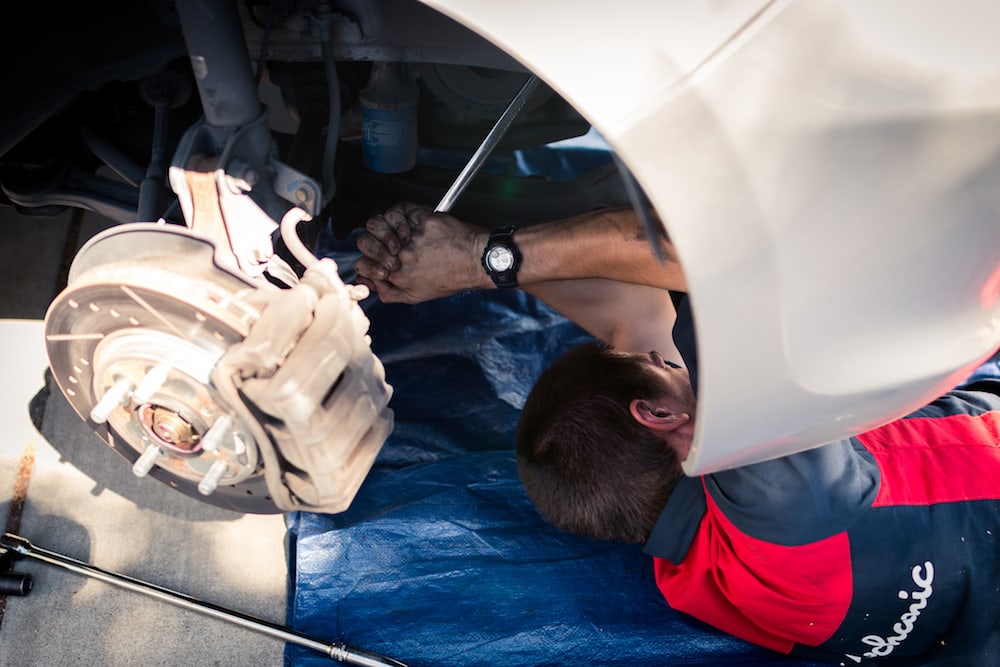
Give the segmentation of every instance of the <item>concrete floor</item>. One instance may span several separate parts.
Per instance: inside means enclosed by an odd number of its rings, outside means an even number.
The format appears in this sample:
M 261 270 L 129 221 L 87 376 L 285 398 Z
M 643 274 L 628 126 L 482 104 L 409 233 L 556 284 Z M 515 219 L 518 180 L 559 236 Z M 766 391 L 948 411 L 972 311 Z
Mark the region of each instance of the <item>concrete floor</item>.
M 7 520 L 19 474 L 30 471 L 19 533 L 40 547 L 277 623 L 284 623 L 286 598 L 285 528 L 282 516 L 240 515 L 193 500 L 151 479 L 135 479 L 125 461 L 95 437 L 55 389 L 47 395 L 42 317 L 68 267 L 64 259 L 107 223 L 94 216 L 71 212 L 56 218 L 22 218 L 10 209 L 0 209 L 0 265 L 5 273 L 0 288 L 0 359 L 4 380 L 0 388 L 0 414 L 6 431 L 0 442 L 0 529 Z M 0 667 L 46 666 L 191 665 L 246 666 L 283 664 L 283 642 L 86 578 L 47 564 L 23 560 L 16 569 L 34 575 L 34 591 L 26 597 L 8 596 L 0 625 Z

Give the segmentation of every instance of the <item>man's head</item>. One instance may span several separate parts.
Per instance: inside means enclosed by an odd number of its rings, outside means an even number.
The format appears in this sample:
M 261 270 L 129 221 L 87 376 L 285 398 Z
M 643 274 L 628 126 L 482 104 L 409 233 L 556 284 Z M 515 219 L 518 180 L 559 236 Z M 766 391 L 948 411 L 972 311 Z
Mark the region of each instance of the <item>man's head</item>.
M 521 480 L 535 505 L 550 522 L 565 530 L 588 537 L 633 542 L 644 542 L 681 474 L 680 459 L 687 454 L 692 439 L 695 402 L 686 370 L 668 367 L 657 354 L 621 354 L 590 343 L 568 351 L 543 373 L 527 398 L 517 429 L 517 454 Z

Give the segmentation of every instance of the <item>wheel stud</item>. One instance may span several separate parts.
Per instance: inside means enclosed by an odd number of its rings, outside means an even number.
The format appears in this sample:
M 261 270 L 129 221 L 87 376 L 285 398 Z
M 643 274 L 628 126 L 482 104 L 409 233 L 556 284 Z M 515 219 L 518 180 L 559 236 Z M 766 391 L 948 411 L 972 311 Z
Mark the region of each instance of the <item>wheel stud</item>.
M 129 380 L 122 378 L 117 381 L 101 398 L 92 409 L 90 413 L 90 418 L 94 423 L 101 424 L 106 422 L 114 410 L 123 404 L 132 389 L 133 385 Z
M 228 465 L 226 461 L 222 460 L 217 460 L 212 465 L 204 477 L 198 485 L 198 491 L 203 495 L 211 495 L 217 488 L 221 479 L 228 469 Z
M 132 466 L 132 471 L 135 476 L 141 478 L 146 476 L 156 463 L 163 453 L 161 449 L 155 445 L 149 445 Z
M 224 415 L 217 419 L 201 439 L 201 446 L 204 451 L 211 452 L 216 452 L 225 437 L 229 435 L 232 422 L 231 417 Z
M 169 367 L 165 364 L 159 364 L 151 369 L 140 382 L 134 391 L 132 392 L 132 396 L 136 403 L 148 403 L 153 396 L 163 385 L 167 379 Z

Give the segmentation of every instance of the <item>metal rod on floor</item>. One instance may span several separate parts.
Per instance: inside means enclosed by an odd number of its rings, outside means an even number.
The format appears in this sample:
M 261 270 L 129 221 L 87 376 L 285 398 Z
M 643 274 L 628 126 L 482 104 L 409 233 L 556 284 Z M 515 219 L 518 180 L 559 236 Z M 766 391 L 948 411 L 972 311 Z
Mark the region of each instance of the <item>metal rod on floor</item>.
M 435 208 L 435 212 L 449 212 L 455 202 L 478 172 L 501 139 L 506 133 L 515 118 L 524 106 L 528 98 L 537 85 L 539 80 L 536 76 L 532 74 L 509 104 L 456 179 Z
M 66 569 L 75 573 L 102 581 L 108 584 L 145 595 L 176 606 L 221 620 L 319 652 L 339 662 L 360 667 L 406 667 L 404 663 L 381 655 L 341 643 L 329 643 L 279 625 L 210 603 L 198 600 L 190 596 L 120 574 L 108 571 L 72 558 L 36 547 L 23 537 L 6 532 L 0 539 L 0 550 L 6 550 L 23 557 L 30 558 Z

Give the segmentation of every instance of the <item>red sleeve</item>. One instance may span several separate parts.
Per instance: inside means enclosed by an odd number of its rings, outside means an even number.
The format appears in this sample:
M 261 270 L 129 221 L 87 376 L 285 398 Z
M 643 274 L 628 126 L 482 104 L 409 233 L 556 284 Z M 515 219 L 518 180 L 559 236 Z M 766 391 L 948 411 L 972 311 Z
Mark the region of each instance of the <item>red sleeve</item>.
M 722 513 L 706 490 L 707 510 L 694 540 L 682 563 L 677 565 L 658 557 L 654 562 L 657 584 L 670 605 L 732 635 L 779 652 L 788 653 L 796 642 L 815 647 L 829 639 L 844 620 L 852 598 L 851 561 L 847 533 L 840 533 L 822 540 L 799 546 L 780 546 L 750 537 L 738 530 Z
M 882 483 L 874 505 L 928 505 L 937 503 L 996 499 L 1000 492 L 1000 410 L 977 414 L 961 414 L 932 418 L 913 418 L 896 421 L 857 437 L 875 457 L 882 471 Z

